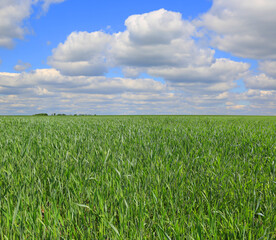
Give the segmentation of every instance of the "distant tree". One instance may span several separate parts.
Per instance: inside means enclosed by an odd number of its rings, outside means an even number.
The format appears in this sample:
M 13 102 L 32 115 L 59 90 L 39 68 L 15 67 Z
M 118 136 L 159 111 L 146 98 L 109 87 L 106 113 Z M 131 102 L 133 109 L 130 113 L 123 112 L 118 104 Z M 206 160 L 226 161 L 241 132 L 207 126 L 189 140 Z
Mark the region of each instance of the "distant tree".
M 48 114 L 46 113 L 37 113 L 39 114 L 34 114 L 34 116 L 48 116 Z

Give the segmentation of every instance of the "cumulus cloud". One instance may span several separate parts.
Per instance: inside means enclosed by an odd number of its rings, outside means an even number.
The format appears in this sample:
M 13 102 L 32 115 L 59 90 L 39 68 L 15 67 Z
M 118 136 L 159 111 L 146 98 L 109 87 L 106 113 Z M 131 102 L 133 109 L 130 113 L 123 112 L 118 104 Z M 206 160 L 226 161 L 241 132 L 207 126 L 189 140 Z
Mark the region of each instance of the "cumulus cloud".
M 14 109 L 13 112 L 23 111 L 26 113 L 43 110 L 47 112 L 55 111 L 56 112 L 60 111 L 68 113 L 76 112 L 79 113 L 91 113 L 92 110 L 103 114 L 119 113 L 121 114 L 128 113 L 130 114 L 138 111 L 142 114 L 149 113 L 152 106 L 157 112 L 159 107 L 158 104 L 163 104 L 168 101 L 166 106 L 162 110 L 169 108 L 169 104 L 173 104 L 173 93 L 170 92 L 166 85 L 152 79 L 107 78 L 103 76 L 94 77 L 80 76 L 65 76 L 55 69 L 39 69 L 31 72 L 15 73 L 0 73 L 0 100 L 1 104 L 0 109 L 1 114 L 9 113 L 8 109 Z
M 97 77 L 86 77 L 82 76 L 72 77 L 64 76 L 58 71 L 54 69 L 39 69 L 28 73 L 25 72 L 20 74 L 12 73 L 0 73 L 0 85 L 2 88 L 1 94 L 10 94 L 9 91 L 14 92 L 18 92 L 18 94 L 23 94 L 27 91 L 32 91 L 34 90 L 42 95 L 44 93 L 54 92 L 58 94 L 61 92 L 96 94 L 108 94 L 106 93 L 115 94 L 120 94 L 126 92 L 151 92 L 151 93 L 163 91 L 166 89 L 165 85 L 151 79 L 139 79 L 117 78 L 108 78 L 103 76 Z
M 115 63 L 122 66 L 142 67 L 163 66 L 187 66 L 191 64 L 200 65 L 210 64 L 214 59 L 214 51 L 207 48 L 202 48 L 196 44 L 192 37 L 196 30 L 194 26 L 190 22 L 183 20 L 180 13 L 160 9 L 159 10 L 144 14 L 131 16 L 125 21 L 126 31 L 118 33 L 114 35 L 115 38 L 110 52 Z
M 60 43 L 53 51 L 47 62 L 53 69 L 39 69 L 30 72 L 12 73 L 0 73 L 0 99 L 1 105 L 0 112 L 5 113 L 9 107 L 21 111 L 30 112 L 32 108 L 47 112 L 53 109 L 67 113 L 75 112 L 80 113 L 121 114 L 215 114 L 252 113 L 262 106 L 261 114 L 276 114 L 276 107 L 273 111 L 276 88 L 275 83 L 274 60 L 261 61 L 259 69 L 264 72 L 255 76 L 249 71 L 250 65 L 246 63 L 223 58 L 215 59 L 215 50 L 203 45 L 195 39 L 198 33 L 194 23 L 183 20 L 180 13 L 160 9 L 149 13 L 131 16 L 125 21 L 126 31 L 110 34 L 101 31 L 93 32 L 74 32 L 69 35 L 64 43 Z M 229 91 L 237 86 L 236 80 L 243 79 L 248 89 L 241 93 Z M 121 69 L 125 77 L 106 77 L 105 74 L 113 67 Z M 223 4 L 224 0 L 219 2 L 215 0 L 213 7 L 207 15 L 202 16 L 201 23 L 207 24 L 208 14 L 215 13 L 214 6 Z M 26 66 L 22 61 L 16 69 L 24 71 Z M 235 1 L 231 0 L 227 6 L 229 8 L 235 6 Z M 150 76 L 164 79 L 164 83 L 154 80 Z M 213 40 L 222 37 L 222 35 L 212 35 Z M 149 78 L 142 78 L 140 73 L 146 73 Z M 229 31 L 219 27 L 223 31 L 231 37 Z
M 256 114 L 272 115 L 276 115 L 276 91 L 274 90 L 265 90 L 253 89 L 249 89 L 245 92 L 234 96 L 234 98 L 246 101 L 250 103 L 249 107 L 252 114 Z
M 13 39 L 23 39 L 25 34 L 28 32 L 26 28 L 23 24 L 23 20 L 28 18 L 32 13 L 32 6 L 40 2 L 43 4 L 43 8 L 46 11 L 51 3 L 55 3 L 62 2 L 61 0 L 1 0 L 0 5 L 0 47 L 4 47 L 11 48 L 14 44 Z
M 191 66 L 184 68 L 178 68 L 174 67 L 168 68 L 153 68 L 149 69 L 148 73 L 154 76 L 161 77 L 172 83 L 176 86 L 180 86 L 186 90 L 191 89 L 193 90 L 198 89 L 205 89 L 205 91 L 225 91 L 230 89 L 234 87 L 235 85 L 234 81 L 241 78 L 247 74 L 250 65 L 246 63 L 232 61 L 228 59 L 217 59 L 214 63 L 209 66 Z
M 249 89 L 242 93 L 228 92 L 221 93 L 218 95 L 214 94 L 192 95 L 189 99 L 185 98 L 186 103 L 189 103 L 193 109 L 201 110 L 200 114 L 234 114 L 257 115 L 276 115 L 276 90 L 267 90 Z
M 276 78 L 271 77 L 265 74 L 266 73 L 260 73 L 262 74 L 255 75 L 251 75 L 245 78 L 244 81 L 247 87 L 252 89 L 269 90 L 276 90 Z
M 248 106 L 244 105 L 233 105 L 231 106 L 227 106 L 226 109 L 237 110 L 242 110 Z
M 188 39 L 195 31 L 195 27 L 188 22 L 182 20 L 182 15 L 179 13 L 165 10 L 164 8 L 159 10 L 148 13 L 130 16 L 125 22 L 129 35 L 130 40 L 135 43 L 139 45 L 148 45 L 165 44 L 169 44 L 173 39 L 177 39 L 186 36 Z
M 149 13 L 131 16 L 125 21 L 126 31 L 110 34 L 99 32 L 74 32 L 68 36 L 65 42 L 58 45 L 53 51 L 53 55 L 48 59 L 48 63 L 70 79 L 78 79 L 78 84 L 84 79 L 94 79 L 94 90 L 86 84 L 82 88 L 76 87 L 73 91 L 80 91 L 84 93 L 95 92 L 96 86 L 102 89 L 111 89 L 107 86 L 115 86 L 112 90 L 116 92 L 116 85 L 124 83 L 125 89 L 128 84 L 132 83 L 144 85 L 144 93 L 123 93 L 124 101 L 137 97 L 136 102 L 144 103 L 150 99 L 150 94 L 155 95 L 152 90 L 145 94 L 146 89 L 151 89 L 145 80 L 139 79 L 140 73 L 146 73 L 150 76 L 163 78 L 166 83 L 163 87 L 167 93 L 166 98 L 179 105 L 174 109 L 179 109 L 187 103 L 197 108 L 207 107 L 207 103 L 213 106 L 226 100 L 230 101 L 224 93 L 238 86 L 235 81 L 247 75 L 250 65 L 245 63 L 222 58 L 218 59 L 214 57 L 215 51 L 196 42 L 193 36 L 198 33 L 193 23 L 183 20 L 180 13 L 160 9 Z M 104 74 L 111 67 L 121 68 L 125 78 L 112 79 L 107 80 Z M 102 94 L 113 94 L 107 90 L 98 92 Z M 156 97 L 154 103 L 158 99 L 165 99 L 163 94 L 161 98 Z M 201 100 L 194 98 L 194 95 L 200 96 Z
M 22 28 L 21 24 L 23 20 L 24 19 L 28 17 L 31 13 L 31 6 L 33 2 L 34 1 L 28 0 L 2 0 L 0 4 L 0 20 L 1 18 L 0 27 L 0 46 L 5 47 L 12 47 L 14 38 L 21 39 L 23 38 L 25 32 L 24 28 Z
M 199 26 L 203 26 L 212 32 L 211 37 L 211 41 L 212 45 L 223 51 L 230 52 L 235 55 L 241 57 L 259 59 L 276 59 L 276 41 L 275 43 L 276 33 L 275 29 L 276 21 L 276 17 L 275 13 L 276 9 L 276 2 L 273 0 L 213 0 L 213 4 L 211 9 L 207 13 L 202 15 L 200 20 L 195 21 Z
M 275 101 L 276 103 L 276 91 L 251 89 L 243 93 L 239 93 L 223 92 L 219 93 L 202 91 L 200 94 L 188 93 L 184 91 L 180 92 L 176 89 L 151 79 L 108 78 L 104 76 L 65 76 L 55 69 L 39 69 L 31 72 L 15 73 L 0 73 L 0 114 L 20 113 L 29 114 L 39 112 L 86 113 L 109 114 L 233 114 L 243 110 L 243 113 L 252 114 L 256 114 L 256 108 L 259 114 L 276 114 Z
M 191 39 L 180 38 L 171 40 L 171 42 L 167 44 L 158 44 L 152 45 L 144 44 L 146 45 L 138 44 L 136 45 L 129 37 L 128 31 L 122 33 L 118 33 L 115 37 L 116 38 L 111 49 L 111 55 L 116 65 L 122 66 L 141 67 L 164 66 L 187 66 L 191 64 L 198 65 L 210 64 L 213 60 L 214 51 L 210 49 L 200 49 L 200 47 L 195 45 L 194 41 Z
M 266 74 L 271 77 L 276 78 L 276 61 L 262 61 L 260 62 L 259 63 L 259 67 L 260 71 L 264 72 Z
M 70 76 L 93 76 L 102 75 L 107 72 L 109 67 L 121 67 L 126 77 L 137 77 L 142 73 L 147 73 L 153 76 L 161 77 L 167 81 L 174 82 L 183 82 L 187 84 L 198 83 L 204 83 L 206 89 L 221 91 L 235 87 L 233 81 L 239 79 L 243 73 L 249 69 L 249 64 L 235 62 L 225 59 L 214 59 L 214 50 L 206 47 L 203 47 L 196 43 L 192 36 L 196 33 L 196 29 L 190 22 L 183 20 L 180 13 L 160 9 L 152 12 L 143 14 L 130 16 L 125 22 L 126 27 L 126 31 L 113 34 L 108 34 L 101 32 L 74 32 L 68 36 L 65 42 L 60 44 L 53 51 L 53 55 L 48 59 L 48 63 L 53 67 L 61 71 L 62 74 Z
M 17 65 L 14 66 L 14 70 L 19 71 L 17 72 L 22 72 L 32 67 L 32 66 L 31 64 L 27 62 L 23 62 L 22 60 L 19 60 L 17 64 Z
M 161 9 L 159 10 L 144 14 L 131 16 L 125 21 L 126 31 L 113 34 L 108 34 L 101 32 L 94 32 L 90 33 L 84 32 L 75 32 L 69 35 L 65 42 L 60 44 L 57 48 L 53 50 L 53 55 L 49 58 L 48 63 L 59 70 L 64 74 L 69 75 L 102 75 L 107 71 L 108 67 L 116 66 L 125 68 L 124 71 L 127 75 L 137 75 L 140 67 L 163 66 L 175 66 L 202 65 L 211 64 L 214 60 L 214 51 L 210 49 L 198 47 L 191 37 L 196 28 L 190 23 L 181 19 L 181 14 Z
M 53 55 L 48 59 L 48 63 L 52 66 L 61 71 L 63 75 L 76 76 L 80 75 L 91 76 L 103 75 L 108 69 L 107 61 L 106 57 L 108 49 L 108 45 L 110 44 L 112 38 L 113 37 L 109 35 L 102 32 L 94 32 L 90 33 L 86 32 L 73 32 L 68 36 L 67 40 L 63 43 L 59 44 L 57 48 L 53 50 Z

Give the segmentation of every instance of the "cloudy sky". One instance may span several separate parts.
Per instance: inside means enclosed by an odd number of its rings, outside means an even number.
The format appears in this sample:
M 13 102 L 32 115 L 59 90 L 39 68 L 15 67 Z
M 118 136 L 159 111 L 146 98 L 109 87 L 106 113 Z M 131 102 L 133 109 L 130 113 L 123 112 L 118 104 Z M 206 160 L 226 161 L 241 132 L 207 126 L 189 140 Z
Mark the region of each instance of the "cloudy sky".
M 43 112 L 49 113 L 84 114 L 231 114 L 276 115 L 276 0 L 270 0 L 142 0 L 103 0 L 99 1 L 89 0 L 0 0 L 0 114 L 33 114 Z

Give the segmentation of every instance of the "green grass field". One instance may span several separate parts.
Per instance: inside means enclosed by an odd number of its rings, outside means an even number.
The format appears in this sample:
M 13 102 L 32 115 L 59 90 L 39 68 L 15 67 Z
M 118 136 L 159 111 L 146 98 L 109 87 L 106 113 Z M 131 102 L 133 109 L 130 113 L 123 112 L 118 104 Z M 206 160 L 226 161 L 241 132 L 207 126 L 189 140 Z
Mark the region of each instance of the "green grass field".
M 121 116 L 67 117 L 0 117 L 0 239 L 276 239 L 276 117 L 168 116 Z

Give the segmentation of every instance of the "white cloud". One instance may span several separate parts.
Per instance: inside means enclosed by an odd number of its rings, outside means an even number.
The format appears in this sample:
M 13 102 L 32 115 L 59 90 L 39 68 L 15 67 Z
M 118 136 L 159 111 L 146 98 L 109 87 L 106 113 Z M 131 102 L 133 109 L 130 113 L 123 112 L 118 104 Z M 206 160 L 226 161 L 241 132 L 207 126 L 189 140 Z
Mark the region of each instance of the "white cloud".
M 122 70 L 122 71 L 125 77 L 133 78 L 137 78 L 143 70 L 141 68 L 133 67 L 127 67 L 129 66 L 125 67 Z
M 187 66 L 191 64 L 196 65 L 201 65 L 212 64 L 214 52 L 211 49 L 199 47 L 192 38 L 192 36 L 196 31 L 195 27 L 189 22 L 182 19 L 180 13 L 160 9 L 160 10 L 144 14 L 131 16 L 125 21 L 126 31 L 115 34 L 115 38 L 111 50 L 112 57 L 115 63 L 122 66 L 142 67 L 163 66 Z
M 130 41 L 138 45 L 148 45 L 165 44 L 169 44 L 172 40 L 184 37 L 189 38 L 195 31 L 195 27 L 187 21 L 182 21 L 182 15 L 179 13 L 165 10 L 164 8 L 159 10 L 148 13 L 130 16 L 125 22 L 129 36 Z
M 46 1 L 40 0 L 1 0 L 0 5 L 0 47 L 4 47 L 11 48 L 14 44 L 13 39 L 23 39 L 25 35 L 28 31 L 23 24 L 23 20 L 27 19 L 32 13 L 32 6 L 42 1 L 44 10 L 46 11 L 51 3 L 55 3 L 62 2 L 61 0 L 44 0 Z
M 38 87 L 34 89 L 35 94 L 39 96 L 49 96 L 54 95 L 54 94 L 50 92 L 45 88 Z
M 0 25 L 0 46 L 5 47 L 12 47 L 13 45 L 13 40 L 14 38 L 21 39 L 23 38 L 25 32 L 24 28 L 22 28 L 21 24 L 24 19 L 28 17 L 31 13 L 31 9 L 32 1 L 30 0 L 2 0 L 0 4 L 0 20 L 1 18 Z
M 235 98 L 239 99 L 240 100 L 244 100 L 250 102 L 250 109 L 253 114 L 275 115 L 276 115 L 276 91 L 274 90 L 264 90 L 254 89 L 250 89 L 244 93 L 235 96 Z
M 130 76 L 137 76 L 143 67 L 160 66 L 187 66 L 192 64 L 197 66 L 211 64 L 214 60 L 214 51 L 210 49 L 198 47 L 191 37 L 196 28 L 187 21 L 181 20 L 181 13 L 172 12 L 161 9 L 161 10 L 139 15 L 130 16 L 125 23 L 127 28 L 126 31 L 113 34 L 108 34 L 101 32 L 94 32 L 90 33 L 84 32 L 74 32 L 68 36 L 65 42 L 60 44 L 57 48 L 53 50 L 53 55 L 49 58 L 48 62 L 51 66 L 56 68 L 66 75 L 88 75 L 93 76 L 98 75 L 102 75 L 107 71 L 108 67 L 124 67 L 124 72 Z
M 22 72 L 32 67 L 32 65 L 30 63 L 24 62 L 20 60 L 19 60 L 17 64 L 17 65 L 14 66 L 14 70 L 19 71 L 17 72 Z
M 106 72 L 108 68 L 106 56 L 108 48 L 108 44 L 110 43 L 112 36 L 109 35 L 102 32 L 94 32 L 90 33 L 86 32 L 73 32 L 68 36 L 67 40 L 63 43 L 59 44 L 57 48 L 53 50 L 53 55 L 48 59 L 48 63 L 52 66 L 61 71 L 63 74 L 71 76 L 83 75 L 88 76 L 93 76 L 102 75 Z
M 64 2 L 66 0 L 43 0 L 44 3 L 43 3 L 42 7 L 44 12 L 47 12 L 49 8 L 49 7 L 51 4 L 60 3 Z
M 246 114 L 276 114 L 276 91 L 251 89 L 243 93 L 219 92 L 214 92 L 202 91 L 198 93 L 180 91 L 154 80 L 148 79 L 109 78 L 102 76 L 98 77 L 76 76 L 65 76 L 55 69 L 40 69 L 31 72 L 15 73 L 0 73 L 0 114 L 22 113 L 31 114 L 38 112 L 46 112 L 51 113 L 55 112 L 74 113 L 121 114 L 231 114 L 240 113 L 241 109 Z
M 59 44 L 57 48 L 53 50 L 53 54 L 48 60 L 49 64 L 60 71 L 64 80 L 66 74 L 67 81 L 66 85 L 72 87 L 61 91 L 86 94 L 109 94 L 121 92 L 122 101 L 140 104 L 151 104 L 162 103 L 166 109 L 173 106 L 168 102 L 175 103 L 174 109 L 181 109 L 188 104 L 199 109 L 208 108 L 207 103 L 214 109 L 219 102 L 226 110 L 224 102 L 229 101 L 227 91 L 237 87 L 236 80 L 248 75 L 249 64 L 221 58 L 215 59 L 213 50 L 196 42 L 192 36 L 197 33 L 195 27 L 189 22 L 182 19 L 180 14 L 162 9 L 149 13 L 131 16 L 125 21 L 126 31 L 113 34 L 99 32 L 74 32 L 70 34 L 64 43 Z M 158 84 L 157 80 L 149 83 L 149 79 L 137 79 L 141 73 L 146 73 L 151 76 L 163 78 L 167 85 L 161 84 L 159 91 L 163 92 L 161 96 L 151 99 L 150 95 L 160 95 L 152 89 L 153 83 Z M 102 75 L 111 67 L 121 68 L 126 78 L 116 78 L 108 79 Z M 81 87 L 75 83 L 84 83 Z M 55 77 L 59 84 L 60 77 Z M 243 105 L 237 103 L 233 105 Z M 136 85 L 135 89 L 132 84 Z M 87 81 L 91 81 L 88 85 Z
M 259 62 L 259 67 L 260 71 L 261 71 L 268 75 L 268 76 L 276 78 L 276 61 L 261 61 L 263 62 Z
M 214 51 L 210 49 L 202 49 L 194 43 L 192 39 L 179 38 L 173 39 L 167 44 L 137 44 L 131 41 L 128 30 L 124 32 L 116 34 L 116 38 L 113 44 L 110 52 L 113 59 L 116 65 L 121 66 L 141 67 L 164 66 L 187 66 L 191 64 L 198 65 L 203 65 L 212 63 L 213 59 Z
M 223 82 L 232 81 L 238 79 L 243 76 L 243 74 L 250 68 L 249 64 L 245 63 L 232 61 L 228 59 L 217 59 L 214 63 L 209 66 L 201 66 L 197 67 L 191 66 L 184 68 L 177 68 L 173 67 L 169 68 L 151 68 L 149 72 L 150 74 L 161 77 L 173 82 L 185 82 L 189 83 L 198 82 L 205 83 L 205 82 L 209 83 L 216 82 Z
M 39 69 L 31 72 L 13 73 L 0 73 L 0 113 L 4 114 L 11 107 L 19 112 L 33 113 L 33 109 L 48 112 L 52 111 L 70 113 L 74 112 L 106 114 L 149 114 L 229 114 L 242 112 L 249 114 L 261 108 L 257 113 L 270 114 L 276 114 L 275 101 L 275 61 L 260 61 L 260 70 L 264 72 L 256 76 L 249 72 L 249 64 L 222 58 L 215 59 L 214 50 L 200 44 L 192 36 L 198 36 L 198 32 L 191 22 L 183 20 L 180 13 L 162 10 L 131 16 L 125 21 L 126 31 L 110 34 L 99 31 L 90 33 L 86 32 L 74 32 L 69 35 L 64 43 L 60 43 L 53 51 L 52 55 L 47 61 L 54 69 Z M 229 91 L 237 86 L 236 80 L 243 78 L 246 86 L 251 89 L 240 94 Z M 125 77 L 107 77 L 103 75 L 112 67 L 121 68 Z M 162 78 L 165 83 L 148 78 L 139 77 L 142 72 L 150 76 Z M 230 36 L 230 29 L 223 30 L 222 26 L 213 25 Z M 24 71 L 26 66 L 21 62 L 15 69 Z M 214 5 L 226 4 L 224 0 L 219 2 L 215 0 Z M 228 8 L 235 6 L 234 1 L 229 1 Z M 213 39 L 222 36 L 217 34 Z M 247 0 L 242 6 L 247 6 Z M 212 14 L 217 11 L 211 9 Z
M 233 82 L 239 79 L 246 75 L 250 66 L 250 65 L 246 63 L 232 61 L 228 59 L 217 59 L 214 63 L 209 66 L 191 66 L 184 68 L 178 68 L 174 67 L 166 68 L 150 68 L 148 72 L 151 75 L 161 77 L 172 83 L 175 86 L 177 86 L 187 90 L 200 90 L 204 89 L 204 91 L 223 91 L 230 90 L 237 85 Z
M 58 71 L 54 69 L 39 69 L 31 72 L 15 73 L 0 73 L 0 100 L 1 104 L 0 109 L 1 114 L 10 113 L 8 110 L 12 108 L 18 110 L 12 110 L 14 114 L 18 111 L 23 111 L 26 113 L 32 113 L 43 110 L 47 112 L 58 111 L 70 113 L 75 112 L 91 113 L 92 110 L 98 113 L 130 113 L 133 111 L 139 111 L 142 113 L 149 113 L 152 106 L 158 111 L 157 102 L 164 103 L 168 100 L 167 105 L 173 104 L 173 93 L 170 93 L 166 85 L 151 79 L 108 78 L 103 76 L 98 77 L 74 76 L 64 76 Z M 168 106 L 163 107 L 168 109 Z M 135 100 L 135 94 L 137 97 Z
M 226 109 L 235 110 L 242 110 L 248 106 L 244 105 L 234 105 L 232 106 L 227 106 Z
M 248 58 L 261 59 L 276 59 L 276 41 L 275 43 L 276 33 L 275 29 L 276 21 L 276 17 L 275 13 L 276 9 L 276 4 L 275 0 L 213 0 L 213 5 L 209 12 L 202 15 L 200 21 L 195 21 L 199 26 L 203 26 L 212 31 L 211 40 L 212 45 L 224 51 L 229 52 L 237 56 Z
M 265 73 L 262 73 L 260 74 L 246 77 L 244 80 L 245 83 L 248 88 L 264 90 L 276 90 L 276 78 L 271 77 L 266 75 Z
M 48 63 L 53 67 L 61 71 L 62 74 L 69 76 L 94 76 L 103 75 L 111 67 L 121 67 L 125 77 L 137 78 L 142 73 L 147 73 L 152 76 L 161 77 L 166 81 L 171 82 L 173 87 L 179 87 L 186 90 L 197 89 L 209 91 L 225 91 L 235 87 L 234 81 L 242 77 L 244 73 L 248 71 L 249 65 L 244 63 L 236 62 L 226 59 L 214 59 L 214 50 L 209 48 L 200 46 L 191 36 L 196 33 L 196 29 L 190 22 L 183 20 L 180 13 L 168 11 L 161 9 L 160 10 L 138 15 L 130 16 L 125 22 L 126 30 L 112 35 L 101 32 L 74 32 L 70 34 L 64 43 L 59 44 L 57 48 L 53 50 L 53 55 L 48 59 Z
M 23 94 L 27 91 L 35 90 L 36 92 L 45 93 L 54 92 L 59 95 L 62 92 L 96 94 L 100 93 L 105 94 L 120 94 L 126 92 L 161 92 L 166 90 L 166 86 L 159 82 L 149 79 L 137 79 L 119 78 L 95 77 L 73 76 L 72 77 L 64 76 L 58 71 L 54 69 L 40 69 L 27 73 L 18 74 L 12 73 L 0 73 L 0 85 L 2 88 L 2 94 L 10 94 L 10 92 L 16 92 L 19 94 Z

